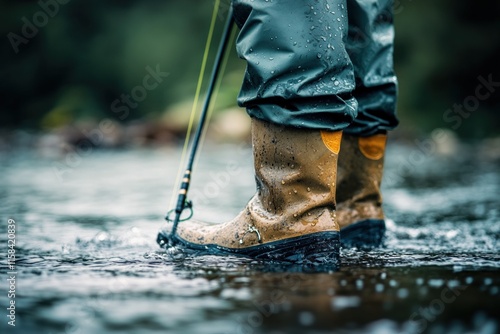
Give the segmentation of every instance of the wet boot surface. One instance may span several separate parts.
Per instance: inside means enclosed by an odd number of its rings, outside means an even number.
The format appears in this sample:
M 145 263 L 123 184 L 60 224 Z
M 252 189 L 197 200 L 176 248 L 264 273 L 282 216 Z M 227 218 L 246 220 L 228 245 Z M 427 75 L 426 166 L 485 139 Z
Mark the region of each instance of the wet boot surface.
M 335 214 L 336 173 L 338 156 L 342 133 L 284 127 L 253 119 L 252 124 L 252 142 L 257 192 L 242 211 L 233 219 L 225 223 L 211 224 L 189 220 L 181 222 L 175 234 L 170 233 L 168 224 L 165 231 L 160 233 L 158 239 L 160 246 L 174 246 L 191 254 L 238 255 L 258 259 L 295 262 L 334 266 L 338 264 L 339 244 L 339 227 Z

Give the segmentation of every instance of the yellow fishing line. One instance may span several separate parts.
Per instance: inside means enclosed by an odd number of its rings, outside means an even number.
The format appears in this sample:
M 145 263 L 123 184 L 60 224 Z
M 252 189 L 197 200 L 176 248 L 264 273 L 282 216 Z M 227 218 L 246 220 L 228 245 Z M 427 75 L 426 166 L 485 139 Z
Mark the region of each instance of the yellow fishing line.
M 210 105 L 207 116 L 207 119 L 204 125 L 200 142 L 199 147 L 199 151 L 202 151 L 203 145 L 204 144 L 208 128 L 211 118 L 215 109 L 217 99 L 223 79 L 227 66 L 228 61 L 232 51 L 229 51 L 224 54 L 222 65 L 221 63 L 221 69 L 220 74 L 216 83 L 213 98 Z M 236 29 L 232 29 L 230 38 L 229 45 L 233 45 L 236 34 Z M 193 169 L 196 169 L 198 159 L 196 158 Z
M 174 188 L 173 189 L 169 207 L 173 207 L 176 200 L 176 195 L 182 178 L 189 142 L 190 137 L 197 108 L 201 90 L 202 85 L 204 78 L 205 71 L 211 45 L 214 31 L 218 14 L 220 4 L 220 0 L 216 0 L 213 12 L 205 49 L 201 67 L 194 99 L 187 131 L 184 144 L 178 171 Z

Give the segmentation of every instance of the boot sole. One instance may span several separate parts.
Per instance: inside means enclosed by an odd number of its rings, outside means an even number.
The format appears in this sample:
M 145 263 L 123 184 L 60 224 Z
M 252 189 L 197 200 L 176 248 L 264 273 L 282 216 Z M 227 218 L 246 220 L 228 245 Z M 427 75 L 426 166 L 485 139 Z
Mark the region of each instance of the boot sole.
M 339 266 L 340 260 L 339 254 L 340 246 L 340 233 L 335 231 L 326 231 L 267 243 L 244 248 L 229 248 L 213 244 L 208 244 L 204 245 L 192 243 L 177 236 L 174 236 L 173 244 L 184 252 L 194 255 L 215 255 L 224 256 L 231 255 L 251 258 L 260 260 L 304 265 L 309 266 L 326 266 L 330 269 L 334 269 Z M 157 239 L 160 246 L 169 245 L 169 237 L 160 232 Z
M 341 229 L 340 234 L 342 248 L 372 248 L 379 247 L 383 242 L 385 236 L 386 226 L 384 220 L 374 219 L 367 219 L 355 223 L 345 228 Z

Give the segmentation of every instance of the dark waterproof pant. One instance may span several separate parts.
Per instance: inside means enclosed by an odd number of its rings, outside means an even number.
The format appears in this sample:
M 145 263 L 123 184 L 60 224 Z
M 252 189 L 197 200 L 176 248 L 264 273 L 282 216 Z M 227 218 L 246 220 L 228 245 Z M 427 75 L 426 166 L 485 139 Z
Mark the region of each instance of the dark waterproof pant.
M 237 40 L 237 49 L 239 56 L 247 61 L 247 67 L 242 88 L 238 98 L 239 105 L 246 108 L 250 116 L 266 121 L 287 126 L 331 130 L 342 130 L 350 135 L 367 136 L 392 130 L 398 123 L 395 113 L 397 82 L 393 68 L 393 42 L 394 36 L 392 0 L 233 0 L 235 19 L 241 30 Z

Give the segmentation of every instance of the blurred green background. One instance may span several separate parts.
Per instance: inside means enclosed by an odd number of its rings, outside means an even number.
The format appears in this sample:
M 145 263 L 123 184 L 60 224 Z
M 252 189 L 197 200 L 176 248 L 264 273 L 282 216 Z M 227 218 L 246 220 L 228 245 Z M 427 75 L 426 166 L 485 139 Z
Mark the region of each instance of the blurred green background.
M 168 128 L 178 118 L 187 118 L 195 90 L 214 2 L 210 0 L 144 0 L 140 1 L 124 0 L 99 1 L 95 0 L 48 0 L 36 1 L 0 0 L 0 30 L 3 37 L 0 55 L 1 94 L 0 105 L 0 129 L 7 132 L 13 129 L 50 130 L 66 125 L 109 118 L 124 124 L 139 122 L 158 122 Z M 412 134 L 425 134 L 436 128 L 449 128 L 465 139 L 483 138 L 498 135 L 500 126 L 500 87 L 496 88 L 487 99 L 479 101 L 478 108 L 465 117 L 451 121 L 443 117 L 456 104 L 473 103 L 476 89 L 480 83 L 479 76 L 500 82 L 500 1 L 482 0 L 461 2 L 450 0 L 397 0 L 395 18 L 397 35 L 395 57 L 396 68 L 400 81 L 399 115 L 401 120 L 401 131 Z M 154 69 L 158 67 L 169 75 L 156 88 L 148 91 L 144 100 L 129 108 L 127 115 L 112 108 L 113 102 L 142 84 L 147 71 L 147 67 Z M 233 47 L 229 64 L 218 99 L 217 110 L 223 110 L 235 105 L 245 65 L 237 56 Z M 215 40 L 219 39 L 227 10 L 228 0 L 222 0 Z M 57 3 L 59 7 L 41 5 Z M 214 47 L 209 62 L 213 61 Z

